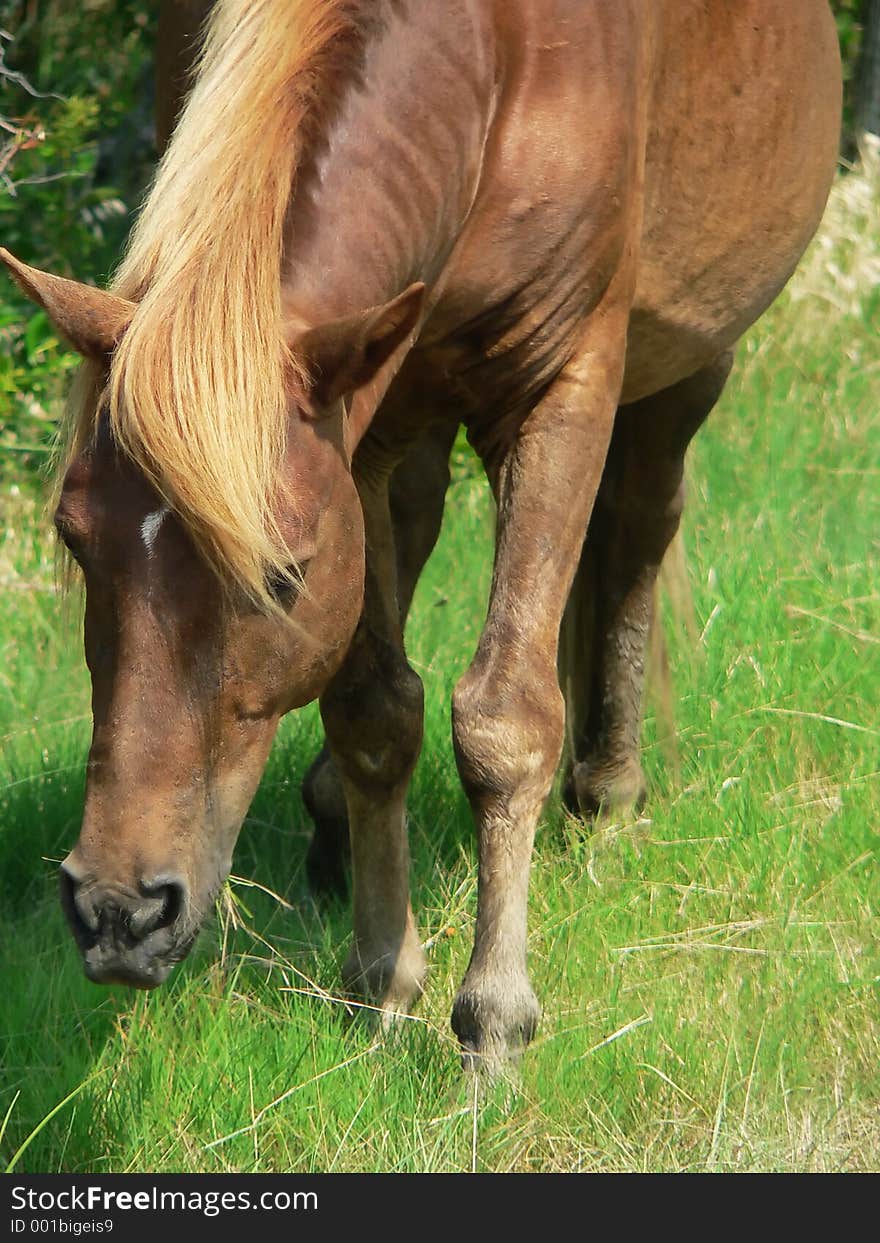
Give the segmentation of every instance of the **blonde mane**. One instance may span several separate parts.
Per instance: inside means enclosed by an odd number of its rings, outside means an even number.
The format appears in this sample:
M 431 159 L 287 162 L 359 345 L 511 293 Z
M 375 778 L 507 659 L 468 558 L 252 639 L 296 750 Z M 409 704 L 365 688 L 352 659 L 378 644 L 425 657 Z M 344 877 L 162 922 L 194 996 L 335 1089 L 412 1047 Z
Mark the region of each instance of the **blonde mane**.
M 272 513 L 279 490 L 291 378 L 303 375 L 289 355 L 282 333 L 281 284 L 285 223 L 297 173 L 320 108 L 326 106 L 336 49 L 350 48 L 359 33 L 357 5 L 350 0 L 219 0 L 211 17 L 195 84 L 111 287 L 115 293 L 138 304 L 134 317 L 110 363 L 110 419 L 114 437 L 184 520 L 198 546 L 222 576 L 266 604 L 266 574 L 285 572 L 290 561 Z M 93 435 L 96 413 L 94 375 L 86 376 L 72 442 L 80 446 Z

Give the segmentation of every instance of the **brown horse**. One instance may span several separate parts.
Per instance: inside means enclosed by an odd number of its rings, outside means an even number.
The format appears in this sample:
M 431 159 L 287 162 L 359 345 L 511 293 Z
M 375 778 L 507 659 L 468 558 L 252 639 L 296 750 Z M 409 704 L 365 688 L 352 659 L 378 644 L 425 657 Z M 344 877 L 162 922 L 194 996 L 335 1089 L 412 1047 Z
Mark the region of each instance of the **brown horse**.
M 405 797 L 422 738 L 422 685 L 403 654 L 402 616 L 439 524 L 449 440 L 464 422 L 498 501 L 497 541 L 489 610 L 477 651 L 452 700 L 456 762 L 478 825 L 479 887 L 474 952 L 454 1006 L 453 1025 L 469 1058 L 494 1062 L 528 1042 L 540 1012 L 526 972 L 526 908 L 532 838 L 562 750 L 565 709 L 556 665 L 565 610 L 564 670 L 575 750 L 568 795 L 585 812 L 642 798 L 638 743 L 644 655 L 655 575 L 681 515 L 683 453 L 723 388 L 733 345 L 783 287 L 819 221 L 836 162 L 841 78 L 834 25 L 825 0 L 221 0 L 212 15 L 199 73 L 111 293 L 56 278 L 4 256 L 15 277 L 87 358 L 55 522 L 86 577 L 85 649 L 93 684 L 94 729 L 81 838 L 62 866 L 62 897 L 90 978 L 155 986 L 188 951 L 222 881 L 281 714 L 319 695 L 329 752 L 312 770 L 306 794 L 318 824 L 312 871 L 332 875 L 347 818 L 353 865 L 354 940 L 345 971 L 348 984 L 391 1013 L 409 1007 L 422 990 L 426 966 L 409 903 Z M 199 3 L 172 7 L 198 17 Z

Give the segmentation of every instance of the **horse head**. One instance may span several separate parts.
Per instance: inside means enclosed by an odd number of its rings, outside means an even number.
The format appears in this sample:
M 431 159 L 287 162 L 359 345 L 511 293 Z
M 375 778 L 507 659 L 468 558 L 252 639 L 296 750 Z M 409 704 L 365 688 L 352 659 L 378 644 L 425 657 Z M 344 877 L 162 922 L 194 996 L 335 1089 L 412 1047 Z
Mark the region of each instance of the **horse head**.
M 229 869 L 235 841 L 262 773 L 280 716 L 320 696 L 342 661 L 360 616 L 364 585 L 364 523 L 345 444 L 346 405 L 354 391 L 368 384 L 412 329 L 421 307 L 421 286 L 382 307 L 325 324 L 290 328 L 288 344 L 310 377 L 304 387 L 291 383 L 279 480 L 272 503 L 273 532 L 282 553 L 256 588 L 225 576 L 183 506 L 164 484 L 160 460 L 149 471 L 118 443 L 108 408 L 114 358 L 137 312 L 136 303 L 29 267 L 4 252 L 2 258 L 26 293 L 44 309 L 92 368 L 90 434 L 75 446 L 63 471 L 55 521 L 61 539 L 82 571 L 85 588 L 85 654 L 92 681 L 93 737 L 89 756 L 84 814 L 78 842 L 61 865 L 62 902 L 91 980 L 154 987 L 187 954 Z M 181 411 L 167 410 L 169 425 L 179 421 Z

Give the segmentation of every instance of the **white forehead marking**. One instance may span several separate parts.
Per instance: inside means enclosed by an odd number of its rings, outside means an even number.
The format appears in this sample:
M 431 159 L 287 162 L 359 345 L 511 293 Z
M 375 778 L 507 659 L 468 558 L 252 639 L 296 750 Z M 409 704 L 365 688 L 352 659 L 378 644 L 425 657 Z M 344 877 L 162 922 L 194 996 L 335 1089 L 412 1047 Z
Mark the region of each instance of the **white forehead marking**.
M 141 536 L 149 557 L 153 556 L 154 545 L 161 525 L 171 508 L 165 503 L 160 508 L 147 515 L 144 519 L 141 526 Z

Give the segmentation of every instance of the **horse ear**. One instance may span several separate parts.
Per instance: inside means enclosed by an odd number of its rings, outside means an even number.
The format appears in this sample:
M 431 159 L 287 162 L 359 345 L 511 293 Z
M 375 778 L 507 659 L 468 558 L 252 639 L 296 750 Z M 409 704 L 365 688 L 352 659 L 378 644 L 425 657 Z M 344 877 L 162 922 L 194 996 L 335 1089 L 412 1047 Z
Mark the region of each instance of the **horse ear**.
M 290 343 L 293 353 L 305 363 L 311 379 L 313 396 L 319 406 L 327 407 L 371 381 L 396 350 L 413 332 L 419 320 L 424 299 L 425 284 L 415 283 L 388 303 L 339 319 L 325 322 L 294 334 Z
M 100 359 L 112 353 L 130 322 L 135 309 L 135 304 L 93 287 L 49 274 L 23 263 L 6 250 L 0 247 L 0 258 L 25 294 L 45 310 L 57 328 L 83 356 Z

